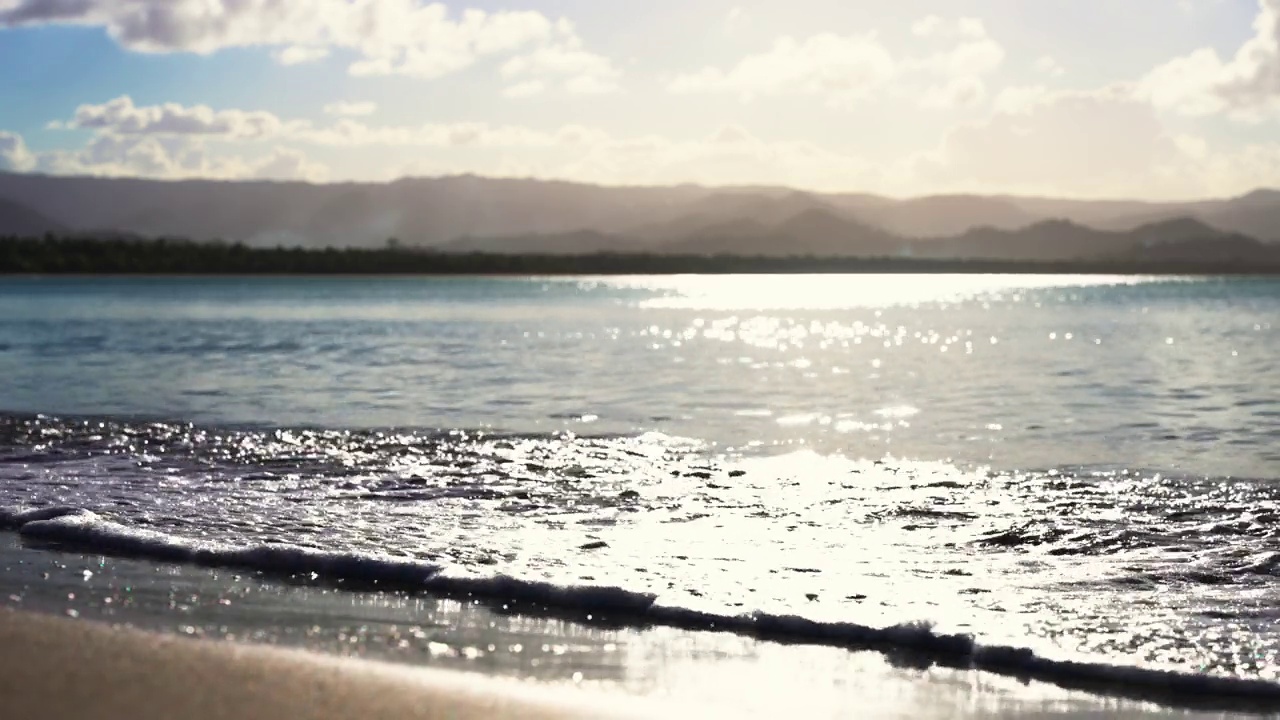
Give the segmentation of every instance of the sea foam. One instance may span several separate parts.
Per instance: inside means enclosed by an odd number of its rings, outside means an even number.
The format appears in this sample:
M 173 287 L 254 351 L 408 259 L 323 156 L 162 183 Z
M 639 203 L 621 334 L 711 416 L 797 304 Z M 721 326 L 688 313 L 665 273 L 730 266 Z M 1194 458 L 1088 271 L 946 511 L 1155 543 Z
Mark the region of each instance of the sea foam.
M 1105 693 L 1195 706 L 1280 710 L 1280 685 L 1266 680 L 1204 675 L 1170 670 L 1043 657 L 1030 648 L 981 644 L 971 635 L 938 633 L 926 622 L 877 627 L 850 622 L 825 622 L 799 616 L 764 613 L 724 614 L 659 603 L 657 596 L 616 587 L 565 585 L 498 574 L 483 576 L 458 572 L 447 566 L 406 557 L 320 550 L 283 544 L 236 546 L 187 539 L 152 530 L 128 527 L 79 507 L 0 508 L 0 528 L 17 531 L 22 537 L 77 550 L 130 558 L 247 570 L 282 576 L 309 575 L 318 582 L 381 590 L 424 593 L 474 600 L 514 613 L 572 618 L 580 622 L 639 628 L 661 626 L 697 631 L 734 633 L 766 640 L 878 651 L 897 658 L 909 657 L 914 664 L 978 670 Z

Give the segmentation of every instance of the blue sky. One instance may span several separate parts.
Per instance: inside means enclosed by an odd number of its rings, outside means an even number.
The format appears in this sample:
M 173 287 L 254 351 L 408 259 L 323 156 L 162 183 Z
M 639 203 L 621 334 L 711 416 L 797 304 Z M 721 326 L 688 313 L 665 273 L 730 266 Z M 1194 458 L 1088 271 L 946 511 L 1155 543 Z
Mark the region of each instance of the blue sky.
M 611 184 L 781 184 L 810 189 L 912 195 L 944 191 L 1164 198 L 1235 194 L 1280 180 L 1280 0 L 899 0 L 895 2 L 694 0 L 428 3 L 417 0 L 0 0 L 0 170 L 128 176 L 360 180 L 459 173 L 556 178 Z

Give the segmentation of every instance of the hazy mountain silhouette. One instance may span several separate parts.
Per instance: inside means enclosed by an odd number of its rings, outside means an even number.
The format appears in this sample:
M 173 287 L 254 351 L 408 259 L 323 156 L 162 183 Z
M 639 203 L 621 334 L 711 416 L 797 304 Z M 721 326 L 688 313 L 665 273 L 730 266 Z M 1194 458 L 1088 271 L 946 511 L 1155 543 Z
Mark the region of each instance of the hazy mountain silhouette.
M 911 239 L 890 233 L 828 209 L 815 206 L 772 226 L 747 218 L 701 227 L 678 239 L 657 243 L 648 238 L 586 231 L 558 234 L 533 234 L 496 238 L 466 238 L 441 248 L 453 252 L 493 252 L 519 254 L 589 254 L 602 252 L 702 256 L 728 255 L 774 257 L 875 258 L 909 257 L 940 260 L 967 259 L 1036 262 L 1074 262 L 1104 259 L 1214 262 L 1219 248 L 1235 257 L 1266 257 L 1272 263 L 1280 261 L 1280 245 L 1262 243 L 1242 235 L 1226 233 L 1193 218 L 1178 218 L 1142 226 L 1126 232 L 1100 230 L 1064 220 L 1042 221 L 1021 229 L 976 228 L 948 238 Z
M 1269 242 L 1280 242 L 1280 190 L 1260 189 L 1236 198 L 1163 203 L 1127 201 L 1093 200 L 1087 201 L 1038 198 L 1004 198 L 1030 213 L 1053 217 L 1069 218 L 1075 222 L 1100 229 L 1122 231 L 1179 218 L 1195 218 L 1221 231 L 1247 235 Z
M 59 233 L 66 231 L 65 226 L 26 206 L 17 202 L 0 198 L 0 235 L 29 236 L 41 236 L 48 232 Z
M 201 240 L 220 239 L 265 245 L 350 246 L 382 245 L 392 235 L 409 244 L 438 245 L 465 235 L 492 236 L 532 232 L 560 232 L 588 228 L 607 232 L 632 228 L 659 218 L 675 217 L 685 205 L 713 191 L 693 186 L 643 188 L 609 188 L 571 183 L 477 178 L 465 176 L 430 179 L 407 179 L 387 184 L 344 184 L 319 185 L 291 182 L 151 181 L 131 179 L 60 177 L 0 173 L 0 197 L 21 203 L 75 230 L 107 228 L 155 236 L 170 236 Z
M 1280 191 L 1263 189 L 1255 191 L 1241 197 L 1223 201 L 1197 214 L 1209 224 L 1227 231 L 1246 235 L 1268 241 L 1280 241 Z
M 975 228 L 956 237 L 930 241 L 920 241 L 913 244 L 913 255 L 917 257 L 942 258 L 995 258 L 1021 260 L 1071 260 L 1091 257 L 1110 252 L 1115 252 L 1121 241 L 1116 234 L 1087 227 L 1065 220 L 1045 220 L 1021 229 L 1011 230 L 989 227 Z
M 706 228 L 683 239 L 660 246 L 661 252 L 694 255 L 716 255 L 735 254 L 764 256 L 867 257 L 895 256 L 901 254 L 905 242 L 902 238 L 821 207 L 812 207 L 771 226 L 752 220 L 746 228 L 739 222 L 722 224 Z
M 829 202 L 812 194 L 800 192 L 772 192 L 765 190 L 751 191 L 731 191 L 708 195 L 688 203 L 675 218 L 639 226 L 630 230 L 628 235 L 659 245 L 686 238 L 690 235 L 730 231 L 734 224 L 745 223 L 738 231 L 748 233 L 753 225 L 758 229 L 768 229 L 808 210 L 820 209 L 835 212 L 835 207 Z
M 918 238 L 944 237 L 959 234 L 976 227 L 991 227 L 999 229 L 1015 229 L 1025 227 L 1044 219 L 1044 215 L 1030 212 L 1007 200 L 987 197 L 964 195 L 926 197 L 879 204 L 878 206 L 863 206 L 855 211 L 867 222 L 902 236 Z
M 1174 242 L 1186 252 L 1210 252 L 1215 242 L 1227 248 L 1233 233 L 1266 241 L 1280 240 L 1280 191 L 1261 190 L 1236 198 L 1178 203 L 956 195 L 901 199 L 865 194 L 818 194 L 773 187 L 711 188 L 693 185 L 665 187 L 605 187 L 579 183 L 466 176 L 404 179 L 389 183 L 343 183 L 320 185 L 295 182 L 150 181 L 137 179 L 66 177 L 0 173 L 0 219 L 9 218 L 0 233 L 37 235 L 48 228 L 73 234 L 91 232 L 245 242 L 254 245 L 381 247 L 393 236 L 403 245 L 458 251 L 581 253 L 605 251 L 709 254 L 894 255 L 1028 259 L 1070 259 Z
M 976 258 L 1033 261 L 1077 261 L 1117 256 L 1156 259 L 1175 259 L 1163 255 L 1165 246 L 1178 245 L 1204 256 L 1199 259 L 1209 259 L 1215 248 L 1239 237 L 1214 228 L 1195 218 L 1181 217 L 1140 226 L 1125 232 L 1096 229 L 1065 220 L 1044 221 L 1018 230 L 978 228 L 951 239 L 917 242 L 912 245 L 913 256 L 936 258 Z
M 1231 263 L 1258 268 L 1280 269 L 1280 245 L 1273 243 L 1265 243 L 1244 235 L 1232 233 L 1220 235 L 1212 239 L 1194 238 L 1139 246 L 1113 256 L 1121 260 L 1160 263 L 1176 262 L 1186 264 L 1220 264 Z
M 1127 234 L 1135 244 L 1144 247 L 1178 244 L 1194 241 L 1203 242 L 1213 242 L 1228 238 L 1232 234 L 1211 226 L 1198 218 L 1183 216 L 1149 223 L 1130 230 Z

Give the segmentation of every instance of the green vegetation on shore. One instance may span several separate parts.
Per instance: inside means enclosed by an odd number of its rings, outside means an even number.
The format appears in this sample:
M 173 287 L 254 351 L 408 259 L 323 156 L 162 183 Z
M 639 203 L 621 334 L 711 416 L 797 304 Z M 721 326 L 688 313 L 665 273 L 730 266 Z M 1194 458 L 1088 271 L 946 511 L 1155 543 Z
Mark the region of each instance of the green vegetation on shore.
M 0 237 L 0 274 L 298 274 L 559 275 L 919 272 L 954 273 L 1130 273 L 1153 274 L 1280 274 L 1280 262 L 1262 264 L 1229 259 L 1219 262 L 1127 259 L 1056 262 L 890 258 L 847 258 L 671 255 L 602 253 L 583 255 L 468 253 L 444 253 L 395 246 L 376 249 L 253 248 L 237 243 L 205 243 L 160 239 L 103 239 L 46 235 L 42 238 Z

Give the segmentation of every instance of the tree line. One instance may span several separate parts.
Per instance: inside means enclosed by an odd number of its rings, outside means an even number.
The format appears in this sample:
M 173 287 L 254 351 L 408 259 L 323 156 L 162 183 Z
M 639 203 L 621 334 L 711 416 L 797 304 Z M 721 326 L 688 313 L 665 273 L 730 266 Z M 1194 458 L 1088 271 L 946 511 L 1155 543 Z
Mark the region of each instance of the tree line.
M 63 237 L 50 234 L 43 237 L 0 237 L 0 274 L 338 274 L 523 275 L 720 274 L 906 272 L 997 273 L 1071 273 L 1248 274 L 1278 271 L 1235 262 L 1214 264 L 1178 262 L 1107 261 L 1057 262 L 891 258 L 847 258 L 679 255 L 602 253 L 583 255 L 474 253 L 447 253 L 389 243 L 382 248 L 351 248 L 251 247 L 242 243 L 206 242 L 166 239 Z

